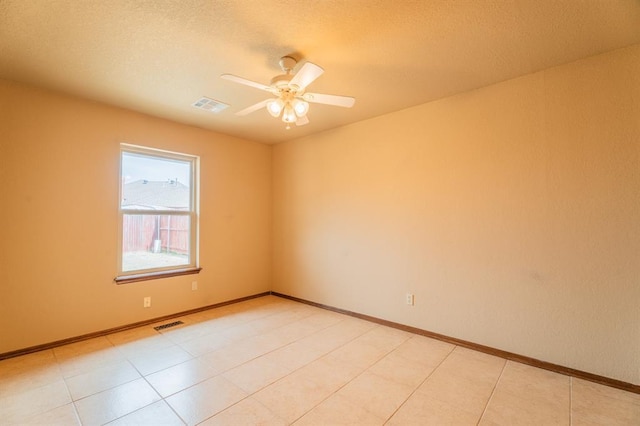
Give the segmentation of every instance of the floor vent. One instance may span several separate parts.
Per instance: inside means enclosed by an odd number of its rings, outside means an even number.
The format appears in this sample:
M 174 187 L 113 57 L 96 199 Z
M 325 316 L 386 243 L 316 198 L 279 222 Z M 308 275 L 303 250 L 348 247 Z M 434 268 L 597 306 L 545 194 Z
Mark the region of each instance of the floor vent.
M 164 330 L 164 329 L 172 327 L 183 324 L 183 322 L 181 321 L 177 321 L 169 323 L 154 327 L 155 330 L 158 331 Z

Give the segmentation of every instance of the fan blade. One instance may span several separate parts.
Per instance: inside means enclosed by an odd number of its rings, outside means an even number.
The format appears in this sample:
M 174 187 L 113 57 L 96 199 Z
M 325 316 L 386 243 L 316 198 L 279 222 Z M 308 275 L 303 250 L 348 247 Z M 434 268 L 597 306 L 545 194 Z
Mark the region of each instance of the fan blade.
M 244 116 L 249 114 L 253 112 L 266 106 L 270 101 L 275 100 L 273 99 L 267 99 L 265 100 L 257 103 L 242 110 L 238 112 L 236 112 L 236 115 L 240 116 Z
M 256 88 L 265 91 L 272 92 L 273 90 L 271 87 L 260 83 L 249 80 L 230 74 L 222 74 L 220 77 L 226 80 Z
M 295 121 L 296 126 L 300 126 L 305 125 L 309 123 L 309 120 L 307 116 L 305 114 L 305 116 L 297 118 L 296 123 Z
M 346 96 L 330 95 L 326 94 L 310 93 L 305 93 L 303 96 L 304 100 L 313 103 L 317 103 L 350 108 L 355 104 L 355 98 Z
M 306 62 L 298 72 L 291 80 L 289 83 L 290 86 L 295 86 L 300 89 L 304 89 L 316 79 L 322 75 L 324 71 L 321 67 L 310 62 Z

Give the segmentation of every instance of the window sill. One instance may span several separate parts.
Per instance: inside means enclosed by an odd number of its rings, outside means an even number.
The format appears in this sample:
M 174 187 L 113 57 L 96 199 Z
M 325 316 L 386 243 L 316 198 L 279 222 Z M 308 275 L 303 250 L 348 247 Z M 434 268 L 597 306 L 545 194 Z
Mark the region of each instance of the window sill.
M 178 269 L 166 271 L 162 271 L 145 273 L 126 275 L 118 276 L 114 278 L 114 282 L 119 285 L 142 281 L 152 280 L 165 278 L 184 275 L 197 274 L 203 269 L 198 267 L 196 268 L 192 268 Z

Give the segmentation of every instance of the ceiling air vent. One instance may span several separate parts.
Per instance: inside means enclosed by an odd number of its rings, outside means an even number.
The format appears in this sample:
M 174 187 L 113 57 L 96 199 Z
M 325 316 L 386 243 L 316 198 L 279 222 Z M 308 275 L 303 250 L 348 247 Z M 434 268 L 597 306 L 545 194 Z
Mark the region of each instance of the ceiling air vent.
M 194 107 L 215 113 L 217 113 L 229 107 L 229 105 L 219 101 L 207 97 L 203 97 L 191 105 L 195 106 Z

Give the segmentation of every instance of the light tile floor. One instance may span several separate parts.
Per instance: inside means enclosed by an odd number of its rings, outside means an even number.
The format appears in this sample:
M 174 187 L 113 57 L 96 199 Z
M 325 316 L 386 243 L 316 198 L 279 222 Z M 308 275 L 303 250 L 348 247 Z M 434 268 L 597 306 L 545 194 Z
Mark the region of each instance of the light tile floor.
M 640 395 L 572 378 L 277 297 L 269 296 L 181 317 L 184 324 L 158 332 L 150 325 L 31 354 L 0 361 L 0 424 L 123 425 L 257 425 L 339 425 L 519 425 L 640 425 Z

